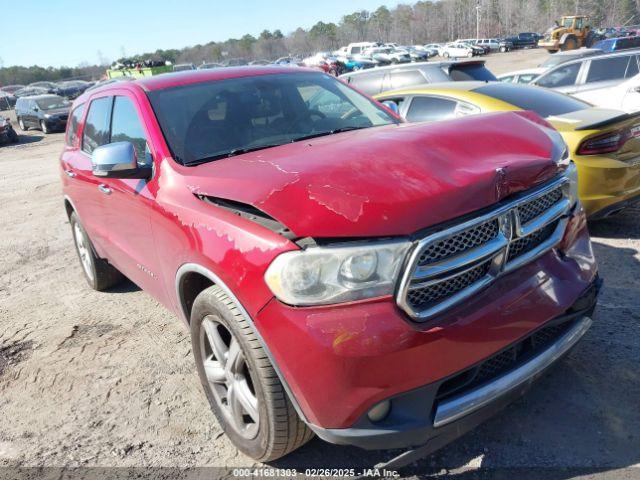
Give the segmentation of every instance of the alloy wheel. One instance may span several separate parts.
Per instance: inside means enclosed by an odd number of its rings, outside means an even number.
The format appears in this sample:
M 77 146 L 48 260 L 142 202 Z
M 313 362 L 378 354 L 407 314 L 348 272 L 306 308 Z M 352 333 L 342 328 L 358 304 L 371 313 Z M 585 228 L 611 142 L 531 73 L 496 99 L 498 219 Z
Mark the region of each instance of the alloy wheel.
M 217 404 L 227 421 L 238 434 L 247 439 L 255 438 L 258 434 L 260 420 L 258 402 L 254 386 L 246 360 L 240 344 L 231 331 L 224 326 L 216 316 L 206 316 L 203 321 L 200 331 L 201 355 L 205 373 L 210 389 Z
M 93 275 L 91 253 L 87 238 L 79 223 L 76 222 L 73 227 L 74 238 L 83 269 L 90 280 L 93 280 Z

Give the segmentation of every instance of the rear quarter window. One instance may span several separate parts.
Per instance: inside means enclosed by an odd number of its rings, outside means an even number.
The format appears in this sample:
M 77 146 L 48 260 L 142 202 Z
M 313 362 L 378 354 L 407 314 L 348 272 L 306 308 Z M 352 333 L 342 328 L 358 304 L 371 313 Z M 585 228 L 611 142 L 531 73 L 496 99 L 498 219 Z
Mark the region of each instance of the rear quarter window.
M 591 107 L 588 103 L 560 93 L 540 88 L 516 84 L 500 83 L 496 83 L 480 87 L 472 91 L 477 93 L 486 95 L 510 104 L 524 110 L 530 110 L 535 112 L 544 118 L 551 116 L 564 114 L 585 109 Z
M 449 70 L 449 76 L 452 81 L 471 81 L 475 80 L 480 81 L 496 81 L 497 79 L 483 64 L 475 64 L 467 65 L 461 64 L 463 65 L 452 65 Z

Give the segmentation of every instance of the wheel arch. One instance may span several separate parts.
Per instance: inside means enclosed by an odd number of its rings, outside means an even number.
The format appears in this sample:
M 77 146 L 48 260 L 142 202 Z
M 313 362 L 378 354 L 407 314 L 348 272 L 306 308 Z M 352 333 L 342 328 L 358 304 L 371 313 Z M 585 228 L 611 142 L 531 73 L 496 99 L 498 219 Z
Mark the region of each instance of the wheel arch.
M 296 398 L 293 394 L 284 376 L 268 346 L 255 325 L 253 319 L 236 296 L 220 277 L 204 266 L 194 263 L 185 263 L 178 269 L 175 279 L 176 294 L 184 320 L 189 324 L 191 309 L 196 298 L 200 292 L 209 287 L 215 285 L 222 289 L 233 302 L 238 309 L 244 316 L 256 336 L 278 376 L 288 396 L 301 420 L 308 424 L 309 423 Z

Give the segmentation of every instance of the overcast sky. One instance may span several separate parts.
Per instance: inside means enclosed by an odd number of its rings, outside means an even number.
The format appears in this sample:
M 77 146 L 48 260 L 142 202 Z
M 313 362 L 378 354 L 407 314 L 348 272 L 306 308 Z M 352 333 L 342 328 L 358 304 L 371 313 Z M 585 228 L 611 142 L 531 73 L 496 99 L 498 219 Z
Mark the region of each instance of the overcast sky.
M 10 14 L 0 24 L 0 58 L 3 66 L 19 65 L 76 66 L 84 61 L 95 65 L 99 60 L 99 51 L 109 62 L 120 57 L 123 51 L 128 55 L 170 48 L 177 48 L 240 37 L 247 32 L 255 36 L 265 29 L 272 30 L 279 29 L 286 34 L 298 27 L 309 28 L 319 20 L 338 22 L 343 15 L 362 9 L 372 11 L 384 4 L 391 8 L 400 2 L 393 0 L 230 0 L 184 0 L 180 1 L 124 0 L 91 1 L 65 0 L 0 0 L 0 11 Z

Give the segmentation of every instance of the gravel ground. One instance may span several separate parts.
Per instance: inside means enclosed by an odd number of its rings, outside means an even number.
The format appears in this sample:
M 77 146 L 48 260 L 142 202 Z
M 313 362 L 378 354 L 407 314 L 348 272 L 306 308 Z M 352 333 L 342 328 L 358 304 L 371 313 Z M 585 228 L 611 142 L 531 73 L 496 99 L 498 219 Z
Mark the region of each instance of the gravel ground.
M 207 467 L 261 466 L 236 451 L 217 425 L 199 385 L 191 355 L 188 333 L 180 321 L 135 286 L 129 283 L 107 293 L 92 292 L 85 283 L 72 244 L 70 229 L 63 210 L 57 160 L 63 138 L 60 133 L 43 137 L 39 132 L 26 132 L 17 146 L 0 146 L 0 218 L 2 227 L 0 269 L 0 466 L 47 467 Z M 570 355 L 540 381 L 527 396 L 490 421 L 434 455 L 406 469 L 405 475 L 451 473 L 462 478 L 482 465 L 505 475 L 534 478 L 542 472 L 554 478 L 640 478 L 640 341 L 640 208 L 590 226 L 604 284 L 592 329 Z M 370 467 L 397 452 L 366 452 L 355 448 L 337 447 L 316 439 L 288 457 L 270 465 L 276 467 Z M 496 72 L 536 65 L 547 53 L 533 50 L 489 58 Z M 34 478 L 45 478 L 44 474 L 31 472 Z M 165 472 L 166 478 L 180 478 Z

